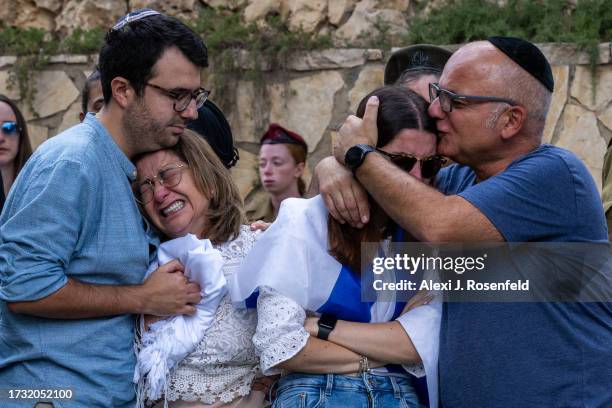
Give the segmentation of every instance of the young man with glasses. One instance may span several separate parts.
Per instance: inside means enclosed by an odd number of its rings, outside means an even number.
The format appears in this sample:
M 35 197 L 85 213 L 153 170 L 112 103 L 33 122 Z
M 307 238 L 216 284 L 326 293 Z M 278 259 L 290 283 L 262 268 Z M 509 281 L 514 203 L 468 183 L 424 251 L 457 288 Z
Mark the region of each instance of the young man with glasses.
M 159 268 L 143 283 L 143 278 L 158 241 L 141 217 L 130 185 L 135 178 L 135 167 L 131 161 L 136 155 L 172 146 L 178 141 L 188 121 L 197 118 L 197 108 L 204 103 L 207 93 L 200 85 L 200 70 L 207 66 L 207 52 L 201 38 L 176 19 L 146 9 L 130 13 L 108 32 L 98 60 L 105 105 L 96 116 L 88 114 L 82 123 L 49 140 L 41 146 L 25 167 L 0 219 L 0 357 L 0 383 L 4 389 L 46 390 L 32 394 L 34 401 L 53 401 L 56 406 L 85 407 L 132 407 L 136 402 L 133 380 L 135 361 L 133 349 L 134 331 L 133 314 L 143 313 L 156 315 L 193 314 L 200 297 L 199 287 L 187 281 L 178 262 L 174 261 Z M 12 406 L 32 406 L 34 402 L 13 391 Z
M 439 81 L 430 85 L 430 114 L 436 119 L 439 134 L 438 153 L 458 163 L 440 171 L 435 188 L 424 185 L 391 164 L 386 158 L 374 153 L 363 155 L 358 163 L 350 163 L 349 154 L 356 144 L 374 145 L 376 141 L 376 116 L 378 101 L 370 99 L 364 120 L 349 116 L 342 128 L 334 150 L 336 159 L 353 167 L 358 180 L 393 219 L 419 240 L 429 242 L 582 242 L 600 245 L 607 243 L 607 232 L 603 210 L 595 184 L 584 164 L 572 153 L 554 146 L 540 144 L 554 83 L 549 62 L 533 44 L 517 38 L 493 37 L 487 40 L 468 44 L 456 51 L 446 65 Z M 446 303 L 442 319 L 440 353 L 440 400 L 443 407 L 487 407 L 612 406 L 611 334 L 612 310 L 609 303 L 565 303 L 540 301 L 528 303 Z M 364 223 L 368 220 L 366 203 L 352 205 Z M 317 172 L 320 178 L 330 177 L 325 168 Z M 323 194 L 335 187 L 321 186 Z M 344 198 L 344 202 L 355 203 L 355 198 Z M 335 196 L 346 197 L 350 194 L 336 192 Z M 550 271 L 550 279 L 554 281 L 556 271 Z M 345 209 L 336 213 L 350 213 Z

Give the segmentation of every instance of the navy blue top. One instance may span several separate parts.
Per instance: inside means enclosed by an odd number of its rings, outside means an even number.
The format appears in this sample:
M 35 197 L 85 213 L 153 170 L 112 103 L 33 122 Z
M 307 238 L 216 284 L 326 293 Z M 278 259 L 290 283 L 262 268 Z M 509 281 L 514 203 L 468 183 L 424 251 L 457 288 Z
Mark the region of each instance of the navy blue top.
M 446 303 L 443 311 L 440 344 L 440 400 L 443 407 L 595 407 L 612 406 L 612 308 L 610 303 L 575 303 L 541 302 L 537 303 Z M 602 206 L 594 181 L 586 168 L 572 152 L 549 145 L 543 145 L 514 162 L 503 172 L 477 184 L 473 170 L 465 166 L 453 165 L 439 173 L 438 186 L 445 194 L 458 194 L 478 208 L 495 226 L 508 242 L 550 241 L 563 242 L 607 242 L 607 229 Z

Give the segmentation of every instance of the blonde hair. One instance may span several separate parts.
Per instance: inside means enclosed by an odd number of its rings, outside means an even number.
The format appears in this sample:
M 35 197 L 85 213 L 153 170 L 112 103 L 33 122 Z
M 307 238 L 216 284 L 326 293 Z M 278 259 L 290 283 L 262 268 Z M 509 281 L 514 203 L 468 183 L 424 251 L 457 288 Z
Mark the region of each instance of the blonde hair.
M 187 164 L 192 173 L 196 187 L 206 196 L 209 201 L 208 213 L 209 227 L 205 237 L 217 244 L 233 240 L 239 235 L 241 226 L 245 220 L 243 202 L 238 189 L 232 179 L 229 171 L 223 164 L 206 140 L 193 131 L 185 129 L 177 144 L 167 150 L 174 153 Z M 141 155 L 134 160 L 136 162 L 145 155 Z

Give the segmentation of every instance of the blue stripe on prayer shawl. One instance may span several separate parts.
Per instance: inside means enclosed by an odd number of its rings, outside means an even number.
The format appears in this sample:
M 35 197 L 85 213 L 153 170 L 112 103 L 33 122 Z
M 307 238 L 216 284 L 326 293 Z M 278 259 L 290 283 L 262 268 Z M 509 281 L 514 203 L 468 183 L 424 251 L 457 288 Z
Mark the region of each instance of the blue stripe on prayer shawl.
M 339 319 L 349 321 L 366 323 L 371 321 L 371 307 L 374 302 L 361 302 L 361 284 L 359 275 L 352 272 L 351 269 L 343 265 L 336 282 L 327 301 L 316 311 L 320 313 L 329 313 L 334 315 Z
M 244 301 L 245 305 L 245 307 L 249 309 L 253 309 L 257 308 L 257 301 L 259 294 L 259 289 L 257 289 Z
M 405 306 L 407 302 L 396 302 L 395 307 L 394 313 L 393 314 L 391 320 L 394 320 L 398 318 L 401 314 L 401 313 Z
M 393 241 L 396 242 L 403 242 L 406 234 L 406 231 L 400 227 L 398 226 L 396 226 L 396 230 L 394 234 L 394 238 Z

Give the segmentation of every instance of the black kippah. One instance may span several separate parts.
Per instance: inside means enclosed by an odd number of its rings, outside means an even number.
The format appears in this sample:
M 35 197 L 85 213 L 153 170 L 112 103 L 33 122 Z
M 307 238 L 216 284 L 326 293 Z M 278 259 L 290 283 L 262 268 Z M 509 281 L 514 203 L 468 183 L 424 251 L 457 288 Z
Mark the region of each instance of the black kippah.
M 554 81 L 550 64 L 546 58 L 538 48 L 533 44 L 525 40 L 519 38 L 494 36 L 486 39 L 492 44 L 507 55 L 511 59 L 545 86 L 549 91 L 553 92 L 554 88 Z
M 209 98 L 198 110 L 198 118 L 188 123 L 187 127 L 201 135 L 211 146 L 214 151 L 228 169 L 235 165 L 239 158 L 238 152 L 233 143 L 232 131 L 228 122 L 223 113 Z
M 410 70 L 416 71 L 423 70 L 435 71 L 440 75 L 445 65 L 452 54 L 452 52 L 440 47 L 424 44 L 419 44 L 400 49 L 394 52 L 389 59 L 385 67 L 384 78 L 384 85 L 394 85 L 404 72 Z

